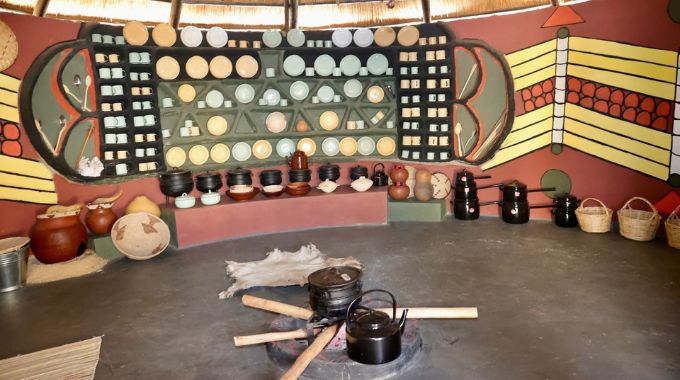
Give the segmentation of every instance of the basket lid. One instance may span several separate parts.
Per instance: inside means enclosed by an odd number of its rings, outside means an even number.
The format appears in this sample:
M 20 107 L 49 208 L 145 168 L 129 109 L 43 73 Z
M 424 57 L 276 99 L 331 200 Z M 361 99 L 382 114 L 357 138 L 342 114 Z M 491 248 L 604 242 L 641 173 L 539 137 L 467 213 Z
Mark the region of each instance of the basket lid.
M 27 237 L 11 237 L 9 238 L 0 239 L 0 254 L 4 254 L 13 251 L 17 250 L 27 245 L 31 240 Z

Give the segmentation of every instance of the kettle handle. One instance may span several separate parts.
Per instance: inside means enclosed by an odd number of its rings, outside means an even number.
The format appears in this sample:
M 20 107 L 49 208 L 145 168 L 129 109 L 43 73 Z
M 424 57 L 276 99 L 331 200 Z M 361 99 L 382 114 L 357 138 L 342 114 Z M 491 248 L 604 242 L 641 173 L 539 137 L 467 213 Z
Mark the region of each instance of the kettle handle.
M 373 172 L 375 175 L 376 169 L 378 166 L 379 164 L 382 168 L 382 170 L 383 172 L 385 168 L 383 163 L 379 162 L 380 163 L 376 163 L 373 167 Z
M 352 309 L 355 302 L 359 300 L 364 296 L 370 293 L 377 292 L 382 292 L 388 294 L 391 298 L 392 302 L 392 306 L 393 312 L 392 321 L 396 321 L 396 311 L 397 307 L 396 304 L 396 300 L 392 293 L 388 291 L 381 289 L 374 289 L 363 292 L 354 299 L 352 301 L 349 305 L 346 312 L 346 316 L 345 320 L 349 321 L 349 314 Z

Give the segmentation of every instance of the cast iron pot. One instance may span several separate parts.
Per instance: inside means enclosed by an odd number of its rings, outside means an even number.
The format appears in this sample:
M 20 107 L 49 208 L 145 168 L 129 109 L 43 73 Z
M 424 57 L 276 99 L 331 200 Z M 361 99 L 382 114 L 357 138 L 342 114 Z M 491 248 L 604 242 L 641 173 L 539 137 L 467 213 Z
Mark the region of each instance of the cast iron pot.
M 311 273 L 308 277 L 309 300 L 310 306 L 317 316 L 324 318 L 335 319 L 342 319 L 345 315 L 349 304 L 361 294 L 362 288 L 362 271 L 358 268 L 346 266 L 338 266 L 324 268 Z
M 324 181 L 327 179 L 332 181 L 336 181 L 340 176 L 340 169 L 338 165 L 328 163 L 323 165 L 318 168 L 318 173 L 320 181 Z
M 479 176 L 475 177 L 473 173 L 468 171 L 464 169 L 461 171 L 456 173 L 456 177 L 455 184 L 456 182 L 456 187 L 460 184 L 466 183 L 475 185 L 475 178 L 479 179 L 483 179 L 490 178 L 492 177 L 487 175 L 483 176 Z
M 565 194 L 555 198 L 554 201 L 555 208 L 553 210 L 554 221 L 557 226 L 570 228 L 578 225 L 578 223 L 575 212 L 579 204 L 578 198 L 569 194 Z
M 171 171 L 167 171 L 159 174 L 160 189 L 163 194 L 169 197 L 177 197 L 185 193 L 190 193 L 194 187 L 194 183 L 191 171 L 177 168 L 173 168 Z
M 373 181 L 374 186 L 387 186 L 388 184 L 388 177 L 384 171 L 384 164 L 380 163 L 378 163 L 374 165 L 373 170 L 373 175 L 371 178 Z M 378 169 L 378 166 L 380 166 L 380 169 Z
M 252 173 L 249 169 L 239 168 L 241 167 L 227 171 L 227 185 L 231 187 L 235 185 L 252 185 Z
M 207 172 L 196 176 L 196 188 L 203 193 L 207 193 L 210 191 L 215 192 L 219 190 L 223 185 L 220 174 L 216 172 L 215 173 Z
M 280 170 L 276 169 L 269 170 L 265 170 L 261 172 L 259 176 L 260 178 L 260 182 L 262 186 L 279 185 L 282 183 L 282 174 Z
M 346 316 L 346 335 L 348 355 L 352 360 L 365 364 L 383 364 L 397 359 L 401 353 L 401 338 L 406 320 L 407 310 L 404 310 L 399 321 L 396 320 L 396 301 L 392 293 L 379 289 L 373 289 L 363 293 L 350 303 Z M 382 292 L 388 294 L 391 298 L 393 312 L 391 317 L 386 313 L 369 308 L 362 305 L 354 306 L 363 296 L 376 292 Z
M 507 223 L 514 224 L 519 224 L 528 223 L 530 214 L 530 209 L 529 205 L 527 201 L 522 201 L 512 202 L 504 201 L 501 206 L 502 212 L 501 211 L 502 220 Z
M 289 172 L 289 182 L 310 182 L 311 180 L 311 169 L 290 169 Z
M 350 177 L 352 181 L 356 180 L 363 176 L 364 177 L 369 178 L 368 169 L 368 168 L 364 166 L 358 165 L 359 166 L 355 166 L 350 169 Z
M 453 205 L 453 210 L 455 218 L 461 220 L 471 220 L 478 219 L 480 214 L 480 205 L 478 197 L 472 197 L 470 198 L 454 198 Z
M 472 184 L 466 182 L 462 182 L 461 184 L 455 186 L 454 191 L 454 199 L 468 199 L 477 198 L 477 187 L 474 183 Z

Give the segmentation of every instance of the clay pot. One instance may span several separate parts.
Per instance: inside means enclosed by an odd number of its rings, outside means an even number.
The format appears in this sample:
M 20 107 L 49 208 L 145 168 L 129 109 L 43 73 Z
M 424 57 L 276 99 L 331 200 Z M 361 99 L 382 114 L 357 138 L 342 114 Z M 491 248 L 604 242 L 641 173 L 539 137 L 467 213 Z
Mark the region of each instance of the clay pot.
M 112 211 L 111 204 L 101 204 L 97 205 L 87 205 L 88 211 L 85 218 L 85 222 L 89 230 L 94 234 L 106 234 L 110 232 L 114 223 L 117 219 L 116 213 Z
M 62 262 L 73 259 L 83 253 L 87 246 L 88 235 L 85 226 L 81 223 L 78 212 L 61 215 L 47 214 L 38 215 L 36 223 L 31 231 L 30 236 L 31 241 L 30 245 L 33 253 L 40 262 L 47 264 Z
M 126 215 L 134 213 L 143 212 L 151 214 L 159 218 L 161 212 L 159 206 L 157 205 L 147 197 L 142 195 L 133 199 L 128 205 L 125 212 Z
M 304 120 L 301 119 L 297 121 L 295 125 L 295 128 L 297 132 L 306 132 L 310 130 L 309 124 Z
M 432 174 L 429 170 L 425 169 L 418 169 L 415 175 L 415 179 L 417 183 L 430 183 L 432 175 Z
M 298 170 L 308 169 L 308 159 L 306 155 L 303 151 L 295 151 L 288 160 L 288 163 L 291 169 Z
M 395 165 L 393 169 L 390 172 L 390 177 L 394 183 L 405 183 L 408 178 L 408 172 L 405 168 L 404 165 Z
M 408 198 L 410 193 L 410 190 L 408 186 L 402 185 L 391 185 L 388 189 L 388 193 L 390 197 L 394 200 L 403 200 Z
M 430 182 L 424 183 L 425 182 L 420 182 L 415 185 L 414 193 L 416 198 L 420 201 L 428 201 L 432 199 L 433 193 L 433 188 Z

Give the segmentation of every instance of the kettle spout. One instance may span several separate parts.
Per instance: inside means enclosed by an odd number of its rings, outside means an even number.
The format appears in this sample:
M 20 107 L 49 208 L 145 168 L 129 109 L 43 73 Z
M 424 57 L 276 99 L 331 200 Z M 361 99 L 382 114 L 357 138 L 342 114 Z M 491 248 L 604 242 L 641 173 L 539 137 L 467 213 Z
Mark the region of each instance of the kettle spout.
M 399 324 L 400 328 L 400 334 L 403 334 L 405 326 L 406 319 L 407 317 L 408 309 L 404 309 L 401 316 Z

